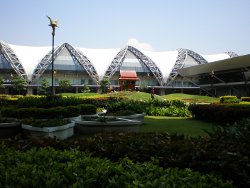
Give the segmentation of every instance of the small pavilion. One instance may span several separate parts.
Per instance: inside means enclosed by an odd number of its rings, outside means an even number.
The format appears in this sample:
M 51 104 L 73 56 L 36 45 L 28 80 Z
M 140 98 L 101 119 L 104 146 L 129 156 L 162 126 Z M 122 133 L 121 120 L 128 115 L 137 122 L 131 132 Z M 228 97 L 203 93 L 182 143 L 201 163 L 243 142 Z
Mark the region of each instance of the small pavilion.
M 121 92 L 123 90 L 130 90 L 134 91 L 135 89 L 135 84 L 137 80 L 138 82 L 139 78 L 137 76 L 136 71 L 128 71 L 120 70 L 119 84 Z

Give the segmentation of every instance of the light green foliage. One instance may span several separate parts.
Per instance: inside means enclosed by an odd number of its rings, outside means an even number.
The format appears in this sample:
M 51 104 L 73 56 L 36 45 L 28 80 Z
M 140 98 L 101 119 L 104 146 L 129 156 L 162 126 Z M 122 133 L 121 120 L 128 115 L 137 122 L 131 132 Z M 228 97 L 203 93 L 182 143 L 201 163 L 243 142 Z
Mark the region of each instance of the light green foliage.
M 65 90 L 69 88 L 71 85 L 70 80 L 60 80 L 59 82 L 59 86 L 63 91 L 64 93 L 65 91 Z
M 106 77 L 104 77 L 102 81 L 100 83 L 100 87 L 101 93 L 107 93 L 108 89 L 108 87 L 110 84 L 110 80 Z
M 49 82 L 44 78 L 43 80 L 42 78 L 41 85 L 39 88 L 39 93 L 42 94 L 47 95 L 48 93 L 49 86 Z
M 239 103 L 240 101 L 241 100 L 236 97 L 238 96 L 221 96 L 220 98 L 220 102 L 223 103 Z
M 84 93 L 89 93 L 90 92 L 90 88 L 86 85 L 84 85 L 82 91 Z

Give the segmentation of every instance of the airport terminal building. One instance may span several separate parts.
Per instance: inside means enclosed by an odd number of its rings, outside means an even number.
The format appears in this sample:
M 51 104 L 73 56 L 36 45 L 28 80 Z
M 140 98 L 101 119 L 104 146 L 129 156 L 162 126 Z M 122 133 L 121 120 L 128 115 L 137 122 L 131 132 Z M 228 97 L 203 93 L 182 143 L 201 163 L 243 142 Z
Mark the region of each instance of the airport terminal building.
M 104 79 L 109 79 L 112 90 L 123 90 L 132 89 L 139 90 L 143 87 L 149 90 L 153 88 L 157 94 L 161 95 L 175 92 L 192 93 L 207 95 L 226 95 L 249 96 L 250 64 L 250 55 L 240 56 L 233 52 L 228 52 L 211 55 L 206 55 L 200 54 L 188 49 L 180 49 L 172 51 L 157 52 L 153 51 L 146 51 L 127 45 L 123 48 L 105 49 L 93 49 L 77 47 L 65 43 L 56 47 L 54 53 L 54 85 L 58 89 L 60 80 L 69 80 L 71 85 L 72 92 L 81 92 L 82 87 L 87 86 L 93 91 L 97 91 L 100 86 L 100 82 Z M 26 80 L 28 93 L 32 94 L 36 94 L 41 84 L 41 81 L 45 79 L 51 84 L 52 55 L 51 46 L 45 47 L 22 46 L 10 44 L 0 41 L 0 75 L 3 79 L 5 88 L 3 93 L 11 93 L 12 89 L 12 81 L 13 76 L 20 76 Z

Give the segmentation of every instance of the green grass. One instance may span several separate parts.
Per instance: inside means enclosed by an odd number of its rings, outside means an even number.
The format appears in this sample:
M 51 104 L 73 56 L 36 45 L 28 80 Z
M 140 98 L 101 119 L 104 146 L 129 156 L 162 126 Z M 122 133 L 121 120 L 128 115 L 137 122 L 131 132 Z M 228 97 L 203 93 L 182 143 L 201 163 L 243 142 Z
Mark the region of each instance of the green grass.
M 106 97 L 108 97 L 108 95 L 106 94 L 92 93 L 62 93 L 59 95 L 63 96 L 72 97 L 76 97 L 91 98 Z
M 179 93 L 174 93 L 176 94 L 170 94 L 162 96 L 164 99 L 171 100 L 175 99 L 182 100 L 186 102 L 195 103 L 193 102 L 198 103 L 212 103 L 219 102 L 219 98 L 211 97 L 206 96 L 194 95 Z
M 144 123 L 140 128 L 139 132 L 166 132 L 173 133 L 182 134 L 186 136 L 196 137 L 201 136 L 206 136 L 207 134 L 204 130 L 208 131 L 212 131 L 215 125 L 211 123 L 200 121 L 189 118 L 177 117 L 168 117 L 150 116 L 146 116 L 144 122 Z
M 149 100 L 151 99 L 151 95 L 150 93 L 140 92 L 135 92 L 137 91 L 131 92 L 127 91 L 123 91 L 121 92 L 113 93 L 113 96 L 120 95 L 127 97 L 128 99 L 135 100 Z M 155 99 L 162 100 L 164 99 L 161 96 L 157 95 L 155 95 Z
M 66 96 L 83 97 L 90 98 L 107 97 L 125 97 L 132 100 L 149 100 L 151 99 L 151 95 L 150 93 L 140 92 L 120 91 L 122 92 L 114 92 L 105 94 L 93 93 L 76 93 L 78 94 L 72 93 L 63 93 L 59 95 Z M 161 96 L 155 95 L 155 99 L 162 100 L 164 99 Z

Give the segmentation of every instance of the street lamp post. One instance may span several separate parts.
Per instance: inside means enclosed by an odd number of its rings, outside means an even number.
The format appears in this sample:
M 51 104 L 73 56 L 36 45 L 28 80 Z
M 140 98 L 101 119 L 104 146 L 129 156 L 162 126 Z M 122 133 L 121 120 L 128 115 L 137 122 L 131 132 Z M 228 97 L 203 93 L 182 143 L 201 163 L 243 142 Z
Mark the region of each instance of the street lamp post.
M 51 62 L 52 68 L 52 73 L 51 71 L 52 77 L 52 88 L 51 90 L 52 96 L 55 96 L 54 80 L 54 40 L 56 27 L 58 27 L 58 20 L 53 21 L 49 16 L 47 16 L 50 21 L 49 27 L 50 25 L 52 29 L 52 64 Z

